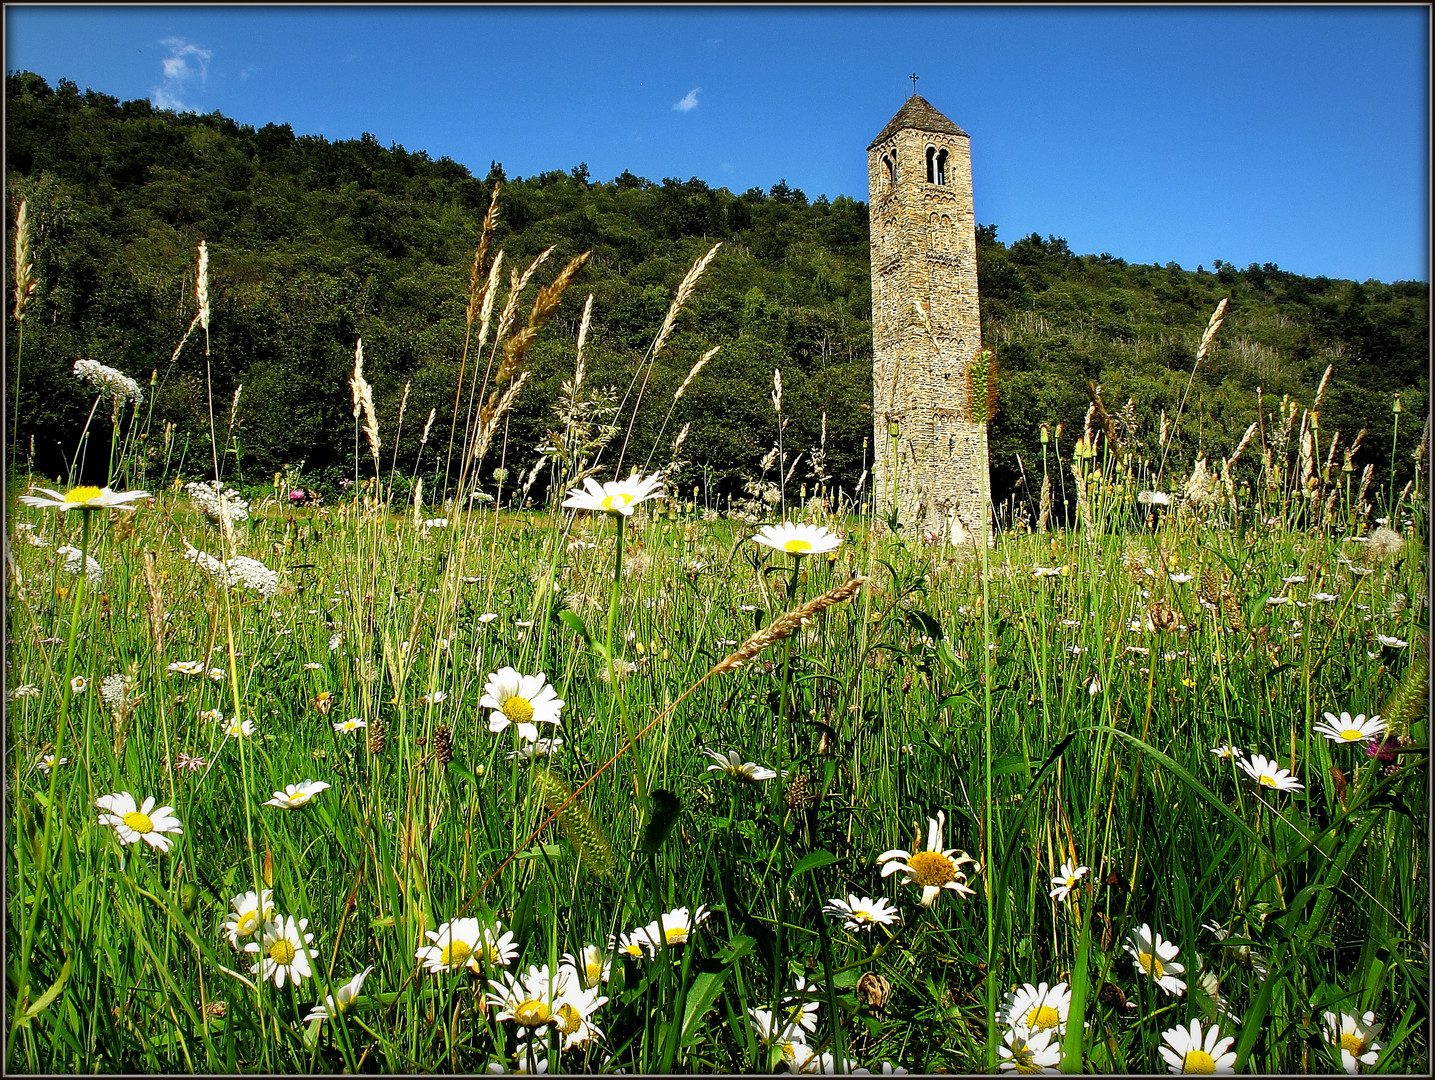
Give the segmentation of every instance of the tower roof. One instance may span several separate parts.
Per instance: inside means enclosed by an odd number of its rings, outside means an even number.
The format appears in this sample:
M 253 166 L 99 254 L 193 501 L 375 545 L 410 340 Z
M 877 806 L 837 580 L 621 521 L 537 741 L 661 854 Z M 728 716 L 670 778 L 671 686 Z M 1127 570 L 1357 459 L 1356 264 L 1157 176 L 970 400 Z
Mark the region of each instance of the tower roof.
M 913 129 L 968 138 L 964 131 L 917 94 L 909 97 L 901 108 L 869 146 L 869 150 L 887 139 L 899 130 Z

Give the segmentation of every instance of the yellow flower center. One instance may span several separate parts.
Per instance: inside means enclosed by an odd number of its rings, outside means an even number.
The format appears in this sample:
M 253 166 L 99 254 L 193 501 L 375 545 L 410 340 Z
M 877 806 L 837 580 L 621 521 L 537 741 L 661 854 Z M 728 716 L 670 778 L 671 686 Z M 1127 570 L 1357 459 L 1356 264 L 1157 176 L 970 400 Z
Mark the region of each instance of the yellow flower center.
M 1363 737 L 1362 732 L 1357 729 L 1351 728 L 1343 729 L 1339 734 L 1339 738 L 1343 741 L 1351 742 L 1360 741 Z
M 293 962 L 297 954 L 295 946 L 286 938 L 282 938 L 270 945 L 269 956 L 273 962 L 281 966 L 287 966 Z
M 630 941 L 619 950 L 630 957 L 641 958 L 643 954 L 642 946 L 636 941 Z
M 502 711 L 510 720 L 516 723 L 524 723 L 532 720 L 534 713 L 533 705 L 526 699 L 516 695 L 506 699 L 502 705 Z
M 305 791 L 293 793 L 287 798 L 291 806 L 299 806 L 306 802 L 312 797 L 312 793 Z
M 1151 952 L 1143 952 L 1138 955 L 1138 962 L 1143 971 L 1155 979 L 1160 980 L 1164 974 L 1164 967 L 1161 960 Z
M 1189 1074 L 1214 1074 L 1216 1070 L 1216 1064 L 1214 1058 L 1203 1050 L 1191 1050 L 1184 1056 L 1182 1070 Z
M 688 928 L 681 926 L 669 928 L 665 931 L 665 938 L 668 945 L 684 944 L 688 935 Z
M 937 851 L 923 851 L 915 854 L 908 861 L 914 883 L 920 886 L 943 886 L 956 880 L 956 865 L 949 857 Z
M 455 940 L 441 950 L 440 964 L 446 967 L 453 968 L 461 966 L 467 962 L 471 956 L 473 951 L 469 943 L 461 940 Z
M 1061 1022 L 1058 1010 L 1048 1005 L 1043 1004 L 1032 1008 L 1026 1016 L 1026 1022 L 1029 1029 L 1034 1032 L 1040 1031 L 1048 1028 L 1053 1029 L 1058 1028 Z
M 1358 1058 L 1365 1050 L 1365 1041 L 1355 1033 L 1342 1033 L 1339 1038 L 1339 1045 L 1341 1049 L 1348 1051 L 1351 1055 Z
M 536 1027 L 545 1025 L 549 1022 L 552 1015 L 549 1006 L 546 1002 L 535 999 L 528 999 L 518 1005 L 514 1011 L 514 1018 L 519 1024 L 529 1027 Z
M 558 1007 L 556 1015 L 558 1028 L 565 1034 L 575 1033 L 582 1024 L 582 1014 L 573 1006 L 565 1002 Z
M 1268 786 L 1274 788 L 1277 786 L 1275 778 L 1273 776 L 1266 774 L 1262 774 L 1258 779 L 1259 783 L 1264 786 Z
M 72 504 L 85 504 L 98 497 L 101 493 L 101 489 L 94 486 L 78 486 L 67 492 L 65 496 L 65 502 Z
M 797 538 L 793 538 L 785 542 L 784 546 L 784 550 L 794 553 L 804 553 L 812 550 L 813 546 L 809 541 Z
M 243 912 L 238 918 L 236 924 L 236 936 L 246 936 L 251 934 L 256 930 L 259 920 L 259 914 L 257 910 Z
M 590 987 L 597 985 L 602 976 L 602 966 L 600 961 L 591 960 L 584 965 L 584 975 L 586 985 Z
M 122 819 L 127 826 L 134 831 L 141 834 L 146 834 L 154 831 L 153 822 L 149 815 L 136 811 L 124 814 Z
M 605 496 L 601 501 L 601 505 L 604 510 L 610 511 L 619 510 L 629 504 L 633 500 L 633 496 L 629 493 L 618 493 Z

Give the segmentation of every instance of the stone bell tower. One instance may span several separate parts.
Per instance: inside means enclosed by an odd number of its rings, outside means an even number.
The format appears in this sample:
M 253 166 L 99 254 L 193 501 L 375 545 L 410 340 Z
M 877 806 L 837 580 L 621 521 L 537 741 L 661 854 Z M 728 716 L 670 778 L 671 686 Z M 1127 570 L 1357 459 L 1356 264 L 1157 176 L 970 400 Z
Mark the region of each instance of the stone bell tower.
M 874 362 L 874 489 L 878 516 L 888 513 L 895 499 L 906 537 L 925 537 L 937 532 L 958 544 L 974 544 L 985 532 L 987 494 L 985 425 L 968 422 L 968 371 L 981 345 L 969 136 L 921 97 L 913 94 L 868 147 Z

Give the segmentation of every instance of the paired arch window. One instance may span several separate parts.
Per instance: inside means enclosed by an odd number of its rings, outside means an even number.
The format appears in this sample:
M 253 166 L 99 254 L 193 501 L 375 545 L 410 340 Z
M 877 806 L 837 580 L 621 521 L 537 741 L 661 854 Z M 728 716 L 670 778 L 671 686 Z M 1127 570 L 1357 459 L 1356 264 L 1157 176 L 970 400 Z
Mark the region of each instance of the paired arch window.
M 887 178 L 888 184 L 895 184 L 897 180 L 898 174 L 896 162 L 894 157 L 884 152 L 881 159 Z
M 947 172 L 948 150 L 929 145 L 926 152 L 926 179 L 928 183 L 944 186 L 947 184 Z

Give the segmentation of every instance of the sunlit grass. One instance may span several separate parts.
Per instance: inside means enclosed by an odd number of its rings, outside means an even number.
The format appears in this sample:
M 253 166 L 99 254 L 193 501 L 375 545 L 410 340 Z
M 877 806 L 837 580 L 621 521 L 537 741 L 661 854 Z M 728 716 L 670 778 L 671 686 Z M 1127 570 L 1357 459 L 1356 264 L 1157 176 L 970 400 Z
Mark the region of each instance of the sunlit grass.
M 1003 1059 L 1002 997 L 1024 984 L 1065 983 L 1088 1029 L 1066 1025 L 1066 1062 L 1104 1071 L 1161 1069 L 1162 1033 L 1193 1020 L 1221 1025 L 1245 1070 L 1320 1071 L 1339 1068 L 1322 1013 L 1376 1014 L 1382 1070 L 1423 1069 L 1426 1054 L 1425 757 L 1376 758 L 1313 733 L 1324 712 L 1380 713 L 1414 664 L 1425 665 L 1424 511 L 1403 528 L 1404 551 L 1376 558 L 1338 535 L 1173 511 L 1152 531 L 1127 485 L 1114 488 L 1093 532 L 1000 532 L 989 555 L 985 621 L 978 560 L 869 533 L 866 518 L 816 519 L 844 540 L 833 552 L 795 560 L 756 543 L 742 522 L 702 522 L 672 502 L 648 502 L 626 523 L 611 658 L 605 656 L 616 530 L 583 514 L 448 511 L 446 527 L 349 504 L 277 514 L 262 507 L 234 527 L 234 549 L 280 574 L 275 596 L 220 582 L 183 552 L 225 552 L 221 531 L 170 488 L 130 519 L 95 517 L 90 544 L 104 580 L 85 586 L 55 549 L 82 543 L 80 517 L 15 508 L 9 605 L 7 911 L 13 980 L 27 921 L 35 922 L 26 986 L 11 985 L 10 1069 L 216 1071 L 514 1067 L 520 1043 L 490 981 L 629 939 L 637 956 L 613 956 L 574 1046 L 552 1025 L 522 1045 L 553 1069 L 750 1071 L 788 1062 L 986 1072 Z M 313 936 L 310 978 L 261 983 L 223 931 L 233 898 L 263 889 Z M 512 725 L 494 735 L 479 699 L 492 672 L 544 673 L 564 703 L 551 757 L 538 756 Z M 940 810 L 944 844 L 984 864 L 924 908 L 920 888 L 880 874 L 879 853 L 919 849 Z M 416 956 L 444 923 L 469 918 L 511 940 L 515 958 L 432 974 Z M 172 806 L 184 829 L 164 855 L 101 824 L 97 798 L 121 791 Z M 857 574 L 871 578 L 859 592 L 734 670 L 703 676 L 780 614 Z M 1172 996 L 1138 972 L 1124 944 L 1143 923 L 1177 946 L 1186 991 Z M 821 908 L 850 894 L 889 899 L 901 921 L 854 932 Z M 1294 792 L 1260 788 L 1215 747 L 1268 755 L 1301 782 Z M 794 1008 L 800 978 L 814 1023 L 762 1044 L 753 1015 Z M 46 875 L 38 875 L 57 712 L 66 716 Z M 372 966 L 352 1006 L 331 1020 L 304 1022 L 309 1010 Z M 712 749 L 787 775 L 754 782 L 713 769 Z M 266 804 L 306 780 L 330 785 L 294 808 Z M 1064 901 L 1049 895 L 1065 864 L 1091 868 Z M 678 934 L 663 915 L 702 905 L 704 920 Z M 68 689 L 66 646 L 73 628 L 83 694 Z M 1427 746 L 1423 710 L 1394 733 Z M 127 675 L 120 708 L 101 699 L 102 682 Z M 542 995 L 517 1010 L 530 1021 L 554 1002 Z M 226 736 L 234 717 L 253 722 L 251 736 Z

